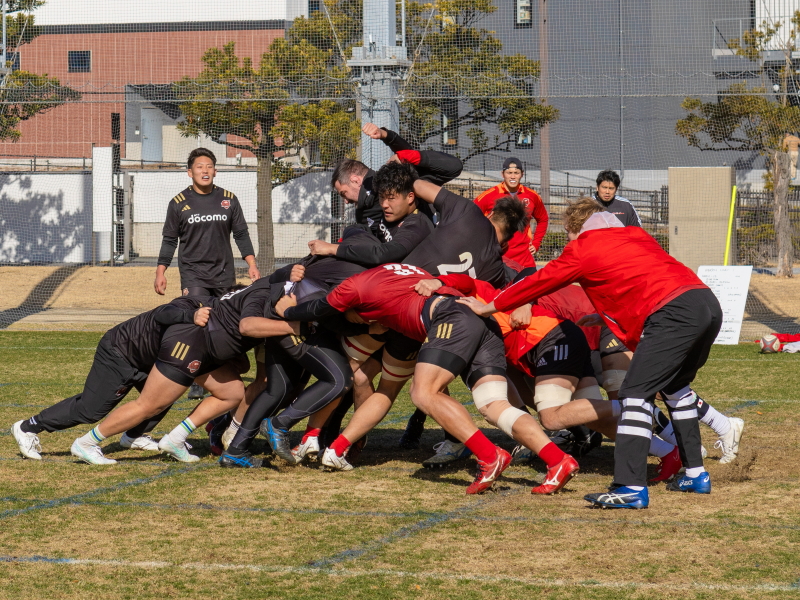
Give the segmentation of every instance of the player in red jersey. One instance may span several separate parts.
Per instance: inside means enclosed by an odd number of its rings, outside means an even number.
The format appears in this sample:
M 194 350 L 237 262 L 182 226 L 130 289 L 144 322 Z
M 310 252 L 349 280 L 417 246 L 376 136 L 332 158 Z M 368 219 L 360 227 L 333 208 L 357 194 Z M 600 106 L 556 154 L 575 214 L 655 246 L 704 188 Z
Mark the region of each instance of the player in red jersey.
M 537 452 L 549 466 L 568 462 L 571 458 L 552 444 L 531 415 L 508 404 L 503 347 L 499 336 L 487 327 L 488 322 L 480 319 L 443 293 L 459 295 L 455 290 L 443 289 L 435 296 L 424 298 L 414 291 L 414 287 L 420 280 L 433 278 L 429 273 L 411 265 L 391 264 L 369 270 L 349 278 L 324 298 L 285 309 L 284 319 L 313 320 L 336 311 L 342 312 L 352 308 L 364 321 L 375 321 L 422 343 L 415 371 L 411 394 L 412 401 L 472 451 L 478 459 L 479 471 L 475 480 L 467 489 L 467 493 L 479 493 L 489 488 L 510 462 L 510 455 L 490 442 L 475 426 L 465 407 L 441 391 L 460 374 L 472 392 L 475 403 L 483 416 L 513 438 Z M 325 452 L 335 453 L 333 446 Z
M 525 207 L 529 218 L 535 221 L 535 231 L 529 223 L 522 232 L 516 232 L 508 242 L 507 249 L 504 256 L 518 263 L 523 267 L 535 266 L 534 256 L 539 249 L 548 227 L 549 217 L 543 202 L 538 193 L 532 189 L 522 185 L 521 180 L 524 170 L 519 159 L 511 157 L 504 161 L 501 173 L 503 178 L 503 182 L 485 191 L 474 200 L 486 217 L 491 217 L 495 202 L 501 198 L 510 197 L 520 200 Z
M 659 391 L 666 398 L 686 474 L 667 486 L 669 490 L 699 493 L 711 493 L 710 477 L 703 467 L 697 409 L 698 397 L 689 386 L 706 360 L 722 322 L 722 312 L 715 296 L 691 270 L 667 254 L 649 234 L 639 228 L 625 226 L 614 216 L 606 213 L 590 198 L 573 203 L 565 212 L 564 223 L 570 240 L 561 256 L 533 275 L 507 288 L 488 305 L 467 297 L 458 301 L 470 305 L 477 314 L 485 315 L 511 309 L 574 282 L 580 283 L 603 321 L 635 353 L 620 392 L 623 407 L 616 444 L 614 483 L 610 492 L 586 495 L 586 500 L 597 506 L 612 508 L 645 508 L 649 502 L 646 485 L 646 455 L 652 433 L 654 398 Z

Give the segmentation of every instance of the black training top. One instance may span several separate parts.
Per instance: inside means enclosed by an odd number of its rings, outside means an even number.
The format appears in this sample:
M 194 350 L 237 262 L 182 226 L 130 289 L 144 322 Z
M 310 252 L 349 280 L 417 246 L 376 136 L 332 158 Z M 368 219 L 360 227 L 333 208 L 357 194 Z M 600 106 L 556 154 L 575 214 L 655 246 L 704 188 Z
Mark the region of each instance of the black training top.
M 247 226 L 239 201 L 233 193 L 217 186 L 208 194 L 198 194 L 191 186 L 173 198 L 169 205 L 163 231 L 163 241 L 158 260 L 159 265 L 169 266 L 179 238 L 180 244 L 178 256 L 181 287 L 209 287 L 213 288 L 228 287 L 235 283 L 234 265 L 230 239 L 231 232 L 243 257 L 254 254 Z
M 403 262 L 419 267 L 434 275 L 441 275 L 453 273 L 467 273 L 470 277 L 488 282 L 497 288 L 502 288 L 506 281 L 506 276 L 501 255 L 501 250 L 494 227 L 476 204 L 469 200 L 442 188 L 436 197 L 433 205 L 440 217 L 435 230 L 406 257 Z
M 596 193 L 592 196 L 605 210 L 617 216 L 624 226 L 642 226 L 641 221 L 632 203 L 628 200 L 622 197 L 616 196 L 609 202 L 602 201 Z
M 206 306 L 213 306 L 217 299 L 209 297 L 179 297 L 168 303 L 123 322 L 110 330 L 112 344 L 128 362 L 139 371 L 149 372 L 156 360 L 164 331 L 171 325 L 185 323 L 193 323 L 194 313 L 197 309 Z
M 280 292 L 280 286 L 273 286 L 267 278 L 261 278 L 245 288 L 226 294 L 220 298 L 211 312 L 208 323 L 205 328 L 208 350 L 215 359 L 222 361 L 229 360 L 257 346 L 263 339 L 244 336 L 239 331 L 240 321 L 247 317 L 258 317 L 273 318 L 271 294 Z
M 335 257 L 367 267 L 372 267 L 388 263 L 401 262 L 435 230 L 431 219 L 417 210 L 400 221 L 388 223 L 382 220 L 380 225 L 384 243 L 372 243 L 371 236 L 361 235 L 353 235 L 345 238 L 340 242 Z

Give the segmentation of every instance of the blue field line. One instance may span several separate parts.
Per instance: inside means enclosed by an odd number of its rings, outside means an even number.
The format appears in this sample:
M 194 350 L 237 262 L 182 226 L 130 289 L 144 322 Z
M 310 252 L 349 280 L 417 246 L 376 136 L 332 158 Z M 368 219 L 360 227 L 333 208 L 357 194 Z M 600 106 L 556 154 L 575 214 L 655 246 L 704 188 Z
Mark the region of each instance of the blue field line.
M 725 411 L 724 410 L 724 414 L 729 415 L 744 409 L 760 405 L 759 401 L 752 400 L 748 400 L 736 405 Z
M 207 465 L 202 465 L 179 468 L 168 468 L 164 471 L 156 475 L 123 482 L 111 486 L 99 488 L 71 496 L 45 501 L 35 505 L 19 509 L 11 509 L 0 512 L 0 519 L 8 518 L 34 511 L 58 507 L 64 505 L 82 501 L 83 499 L 128 488 L 150 483 L 164 478 L 187 473 Z

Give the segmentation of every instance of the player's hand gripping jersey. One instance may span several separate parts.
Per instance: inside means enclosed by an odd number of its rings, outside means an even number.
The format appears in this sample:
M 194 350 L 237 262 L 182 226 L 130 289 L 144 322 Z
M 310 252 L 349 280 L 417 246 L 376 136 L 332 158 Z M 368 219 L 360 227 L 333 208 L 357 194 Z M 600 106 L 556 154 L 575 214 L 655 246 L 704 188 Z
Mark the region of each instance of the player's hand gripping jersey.
M 488 282 L 496 287 L 501 287 L 505 284 L 506 275 L 494 227 L 490 221 L 485 218 L 480 208 L 471 201 L 442 188 L 434 201 L 433 206 L 439 214 L 439 221 L 435 230 L 408 255 L 404 262 L 417 266 L 434 275 L 443 275 L 451 273 L 465 273 L 471 277 Z
M 631 350 L 636 350 L 647 317 L 687 290 L 707 288 L 700 279 L 687 267 L 666 253 L 651 235 L 637 227 L 614 227 L 583 231 L 577 239 L 568 243 L 560 257 L 550 262 L 536 273 L 506 288 L 494 300 L 495 309 L 502 311 L 512 309 L 575 282 L 579 283 L 602 318 L 618 338 Z M 597 216 L 593 215 L 587 223 Z
M 422 309 L 427 299 L 414 292 L 415 283 L 425 279 L 433 279 L 432 275 L 414 266 L 405 264 L 388 264 L 365 271 L 346 280 L 338 286 L 322 301 L 312 301 L 286 310 L 284 317 L 289 320 L 309 321 L 326 315 L 334 311 L 344 312 L 352 307 L 367 323 L 375 321 L 412 339 L 422 342 L 426 337 L 426 330 L 421 318 Z M 440 288 L 438 294 L 462 296 L 458 291 L 448 288 Z
M 230 241 L 231 231 L 243 257 L 255 254 L 247 230 L 247 225 L 239 202 L 234 194 L 217 186 L 208 194 L 197 194 L 191 186 L 170 200 L 163 230 L 164 241 L 158 260 L 159 265 L 170 265 L 178 239 L 180 243 L 178 253 L 181 287 L 208 287 L 212 288 L 229 287 L 235 282 L 234 262 Z

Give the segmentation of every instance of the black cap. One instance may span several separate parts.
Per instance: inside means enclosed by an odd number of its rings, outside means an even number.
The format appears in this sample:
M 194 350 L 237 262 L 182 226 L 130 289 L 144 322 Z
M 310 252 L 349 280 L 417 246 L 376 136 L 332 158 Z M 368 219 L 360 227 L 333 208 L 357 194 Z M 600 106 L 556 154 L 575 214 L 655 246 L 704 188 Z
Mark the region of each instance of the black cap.
M 502 168 L 502 172 L 510 168 L 517 168 L 521 171 L 525 172 L 524 171 L 523 163 L 518 158 L 512 157 L 508 157 L 503 163 Z

